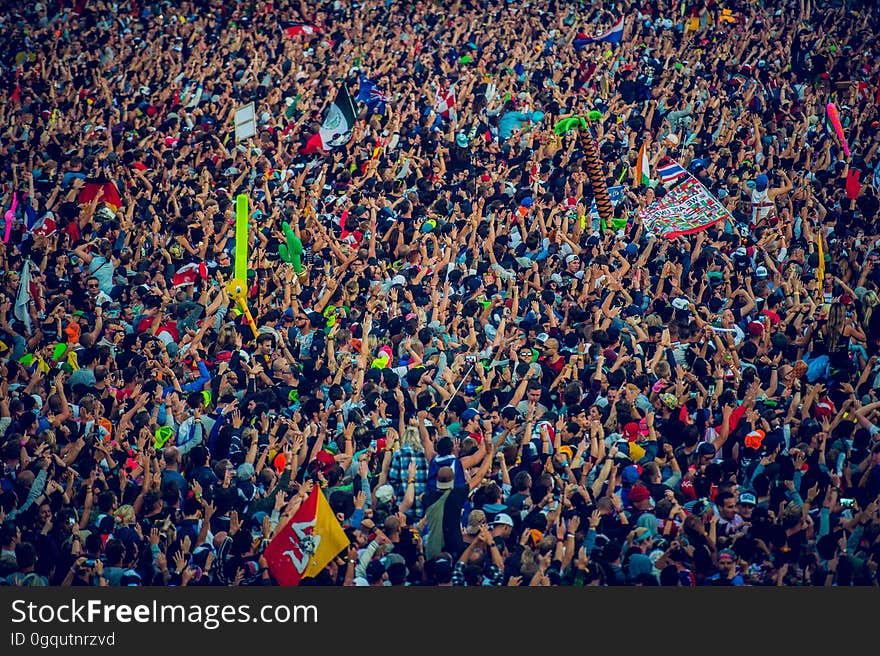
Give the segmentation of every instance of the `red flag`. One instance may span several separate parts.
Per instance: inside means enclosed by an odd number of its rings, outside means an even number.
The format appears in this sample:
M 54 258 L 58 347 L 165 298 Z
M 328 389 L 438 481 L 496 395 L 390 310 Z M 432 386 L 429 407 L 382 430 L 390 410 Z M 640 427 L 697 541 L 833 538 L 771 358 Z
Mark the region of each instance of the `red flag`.
M 103 189 L 103 194 L 100 199 L 115 212 L 118 208 L 122 206 L 122 202 L 119 193 L 115 184 L 111 181 L 95 179 L 88 179 L 80 190 L 77 199 L 78 203 L 81 205 L 90 203 L 95 197 L 99 189 Z
M 305 23 L 294 23 L 285 29 L 286 35 L 291 38 L 298 35 L 303 35 L 309 37 L 321 32 L 320 28 L 319 28 L 313 24 Z
M 194 284 L 197 278 L 200 277 L 202 265 L 194 263 L 190 263 L 178 269 L 172 278 L 172 287 L 177 288 Z
M 296 586 L 303 577 L 313 577 L 320 573 L 327 564 L 349 544 L 348 538 L 319 487 L 314 487 L 310 494 L 284 528 L 278 532 L 266 548 L 264 553 L 270 572 L 281 586 Z
M 434 109 L 437 113 L 445 119 L 449 119 L 455 107 L 455 97 L 454 84 L 449 89 L 443 92 L 438 91 L 435 96 Z
M 846 196 L 851 200 L 857 199 L 861 190 L 861 184 L 860 179 L 861 171 L 854 169 L 850 169 L 846 182 Z

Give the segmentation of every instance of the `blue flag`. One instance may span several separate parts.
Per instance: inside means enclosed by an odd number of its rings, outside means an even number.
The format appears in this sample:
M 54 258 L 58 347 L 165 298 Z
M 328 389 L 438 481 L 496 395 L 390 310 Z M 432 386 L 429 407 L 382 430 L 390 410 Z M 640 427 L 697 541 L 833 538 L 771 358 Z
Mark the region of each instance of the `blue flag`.
M 607 188 L 609 199 L 613 206 L 616 208 L 623 198 L 624 192 L 624 185 L 616 185 Z M 596 219 L 601 218 L 594 198 L 590 208 L 590 216 Z
M 368 109 L 368 116 L 374 113 L 385 114 L 385 105 L 387 101 L 387 97 L 377 88 L 377 85 L 366 77 L 362 75 L 360 78 L 360 85 L 358 94 L 356 100 L 365 103 Z

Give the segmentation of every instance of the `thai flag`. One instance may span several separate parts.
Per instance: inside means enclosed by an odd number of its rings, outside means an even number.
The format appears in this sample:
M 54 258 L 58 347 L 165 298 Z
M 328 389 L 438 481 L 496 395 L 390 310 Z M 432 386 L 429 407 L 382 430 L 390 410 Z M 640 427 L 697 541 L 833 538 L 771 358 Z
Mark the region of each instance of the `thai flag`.
M 621 43 L 623 36 L 624 18 L 622 15 L 609 30 L 599 35 L 592 37 L 588 36 L 582 32 L 579 32 L 573 42 L 573 45 L 576 50 L 581 50 L 588 44 L 600 42 L 611 43 Z
M 687 173 L 685 169 L 673 159 L 666 157 L 657 167 L 657 173 L 662 183 L 667 184 L 678 180 L 687 175 Z

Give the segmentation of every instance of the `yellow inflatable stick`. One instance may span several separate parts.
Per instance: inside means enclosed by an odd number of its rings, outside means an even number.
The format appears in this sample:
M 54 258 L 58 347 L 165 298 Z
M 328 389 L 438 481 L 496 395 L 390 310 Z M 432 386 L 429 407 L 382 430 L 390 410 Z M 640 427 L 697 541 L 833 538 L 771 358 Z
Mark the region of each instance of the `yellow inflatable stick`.
M 231 297 L 235 300 L 238 308 L 245 316 L 245 318 L 252 330 L 254 337 L 258 337 L 258 329 L 247 305 L 246 290 L 246 286 L 236 279 L 234 279 L 227 284 L 227 291 Z

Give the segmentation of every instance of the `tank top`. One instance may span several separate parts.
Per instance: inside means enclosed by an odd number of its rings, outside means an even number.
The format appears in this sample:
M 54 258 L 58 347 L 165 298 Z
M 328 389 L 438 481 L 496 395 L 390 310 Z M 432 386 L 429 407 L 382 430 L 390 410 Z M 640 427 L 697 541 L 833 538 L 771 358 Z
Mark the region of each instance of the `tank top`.
M 769 199 L 767 190 L 760 191 L 753 189 L 750 197 L 752 209 L 752 227 L 760 221 L 765 219 L 770 215 L 775 214 L 775 203 Z

